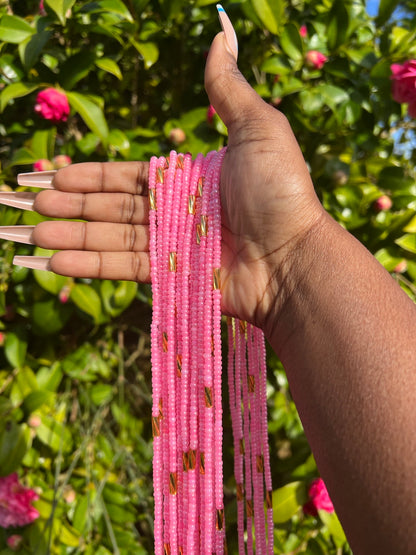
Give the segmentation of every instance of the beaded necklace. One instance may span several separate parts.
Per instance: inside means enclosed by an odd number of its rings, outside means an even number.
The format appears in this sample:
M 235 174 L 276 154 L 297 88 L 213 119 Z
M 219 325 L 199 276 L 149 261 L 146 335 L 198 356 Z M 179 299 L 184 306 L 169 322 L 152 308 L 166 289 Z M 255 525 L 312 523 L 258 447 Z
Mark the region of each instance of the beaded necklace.
M 221 289 L 220 278 L 221 250 L 221 212 L 219 187 L 222 162 L 226 149 L 203 156 L 199 154 L 193 161 L 190 154 L 169 153 L 169 157 L 151 158 L 149 173 L 149 198 L 150 252 L 153 305 L 151 332 L 152 388 L 153 473 L 155 510 L 154 521 L 155 554 L 219 555 L 227 552 L 223 496 L 222 421 Z M 251 325 L 236 319 L 228 319 L 228 382 L 234 445 L 234 470 L 236 485 L 239 554 L 254 553 L 254 543 L 258 554 L 273 554 L 272 488 L 267 437 L 266 372 L 264 336 L 260 330 Z

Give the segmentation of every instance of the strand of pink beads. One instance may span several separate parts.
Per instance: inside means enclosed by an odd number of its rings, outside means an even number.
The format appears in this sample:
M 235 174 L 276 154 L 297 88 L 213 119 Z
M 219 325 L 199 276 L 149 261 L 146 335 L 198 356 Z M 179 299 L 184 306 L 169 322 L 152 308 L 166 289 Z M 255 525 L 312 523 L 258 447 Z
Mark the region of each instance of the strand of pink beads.
M 153 314 L 151 330 L 152 350 L 152 427 L 154 442 L 153 474 L 155 510 L 154 533 L 156 555 L 185 554 L 223 554 L 227 552 L 223 495 L 222 421 L 221 291 L 220 286 L 221 236 L 220 175 L 225 149 L 204 156 L 199 154 L 194 161 L 189 154 L 170 153 L 169 157 L 151 158 L 149 172 L 149 211 L 151 272 L 153 295 Z M 261 331 L 243 322 L 230 319 L 228 329 L 229 334 L 228 377 L 235 456 L 234 470 L 236 479 L 239 554 L 253 553 L 254 543 L 258 554 L 273 554 L 273 529 L 271 499 L 271 478 L 267 440 L 266 377 L 264 336 Z M 264 510 L 266 492 L 267 518 Z

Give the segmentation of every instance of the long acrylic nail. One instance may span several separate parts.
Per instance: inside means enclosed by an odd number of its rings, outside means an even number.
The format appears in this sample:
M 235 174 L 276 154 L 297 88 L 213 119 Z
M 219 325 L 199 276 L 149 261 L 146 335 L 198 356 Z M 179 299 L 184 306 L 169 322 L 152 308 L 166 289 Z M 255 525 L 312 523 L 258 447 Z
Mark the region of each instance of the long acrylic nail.
M 13 264 L 24 267 L 32 269 L 51 271 L 50 264 L 50 257 L 34 256 L 15 256 L 13 259 Z
M 22 192 L 0 192 L 0 204 L 22 209 L 29 210 L 33 211 L 33 205 L 36 197 L 36 193 Z
M 24 186 L 32 187 L 49 189 L 53 189 L 52 181 L 55 174 L 56 174 L 56 170 L 49 170 L 47 171 L 32 172 L 26 173 L 22 173 L 17 176 L 17 181 L 19 185 Z
M 29 244 L 34 244 L 34 243 L 31 237 L 35 226 L 31 225 L 21 225 L 17 226 L 0 226 L 0 239 L 12 241 Z
M 230 50 L 236 61 L 238 57 L 238 42 L 236 34 L 233 26 L 229 18 L 221 4 L 216 5 L 218 12 L 218 14 L 222 29 L 225 35 L 226 42 Z

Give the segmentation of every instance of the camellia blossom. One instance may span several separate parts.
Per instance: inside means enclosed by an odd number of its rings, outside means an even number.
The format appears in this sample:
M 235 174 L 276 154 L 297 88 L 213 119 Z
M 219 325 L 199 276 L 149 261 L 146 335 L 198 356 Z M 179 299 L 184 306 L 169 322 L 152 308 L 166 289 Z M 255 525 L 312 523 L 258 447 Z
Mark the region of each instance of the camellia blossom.
M 55 122 L 66 121 L 70 111 L 68 100 L 64 93 L 53 88 L 48 88 L 38 93 L 34 110 L 38 113 L 45 119 Z
M 416 60 L 410 60 L 402 64 L 392 64 L 391 67 L 392 74 L 391 78 L 393 82 L 392 85 L 392 93 L 394 100 L 400 103 L 408 103 L 408 113 L 411 117 L 416 118 Z
M 305 58 L 307 64 L 312 67 L 316 69 L 321 69 L 327 61 L 328 59 L 325 55 L 318 51 L 314 50 L 311 50 L 306 53 Z
M 320 478 L 315 478 L 311 483 L 308 490 L 309 500 L 303 507 L 304 513 L 314 516 L 318 515 L 318 510 L 323 510 L 329 513 L 334 512 L 334 507 L 330 498 L 326 487 L 324 481 Z
M 39 512 L 30 504 L 39 498 L 34 490 L 23 486 L 19 481 L 17 473 L 13 473 L 5 477 L 0 477 L 0 526 L 4 528 L 28 525 L 39 517 Z
M 43 171 L 52 170 L 54 169 L 54 165 L 50 160 L 46 159 L 38 159 L 33 165 L 33 171 L 37 172 L 38 171 Z

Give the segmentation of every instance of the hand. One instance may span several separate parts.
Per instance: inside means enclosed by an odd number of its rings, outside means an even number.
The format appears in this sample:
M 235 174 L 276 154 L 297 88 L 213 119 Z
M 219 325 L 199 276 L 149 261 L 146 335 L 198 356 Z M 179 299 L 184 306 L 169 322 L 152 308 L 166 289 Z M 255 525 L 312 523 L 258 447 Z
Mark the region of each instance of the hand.
M 206 67 L 206 87 L 210 100 L 229 129 L 229 143 L 222 170 L 221 197 L 223 214 L 222 305 L 224 313 L 244 319 L 264 328 L 270 313 L 283 303 L 293 256 L 297 247 L 323 217 L 324 212 L 315 194 L 303 156 L 285 117 L 262 100 L 248 84 L 238 70 L 234 56 L 227 48 L 224 33 L 219 33 L 213 41 Z M 54 179 L 55 190 L 42 191 L 36 198 L 33 208 L 42 214 L 53 217 L 81 219 L 87 222 L 42 222 L 33 232 L 32 240 L 41 247 L 62 250 L 51 258 L 50 267 L 56 273 L 78 277 L 137 280 L 143 282 L 150 280 L 148 241 L 147 163 L 140 162 L 90 163 L 74 165 L 59 170 Z

